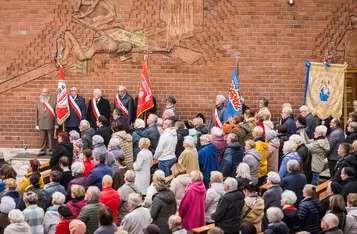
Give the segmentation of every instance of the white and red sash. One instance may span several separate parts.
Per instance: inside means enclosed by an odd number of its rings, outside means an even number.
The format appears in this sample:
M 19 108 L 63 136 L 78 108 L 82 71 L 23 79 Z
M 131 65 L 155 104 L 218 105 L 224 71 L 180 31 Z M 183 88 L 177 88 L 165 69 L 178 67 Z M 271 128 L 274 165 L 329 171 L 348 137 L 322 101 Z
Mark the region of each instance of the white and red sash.
M 71 95 L 68 95 L 69 97 L 68 101 L 69 100 L 70 107 L 71 106 L 77 115 L 80 121 L 82 119 L 82 115 L 81 111 L 79 107 Z
M 121 110 L 124 116 L 124 117 L 128 118 L 129 116 L 129 111 L 127 109 L 122 103 L 119 97 L 119 95 L 115 95 L 114 101 L 116 106 Z
M 97 106 L 96 100 L 94 97 L 92 100 L 92 108 L 95 118 L 98 119 L 101 114 L 100 113 Z
M 53 109 L 49 103 L 42 101 L 42 103 L 47 112 L 54 118 L 55 118 L 55 113 Z
M 221 121 L 220 120 L 218 116 L 217 108 L 215 108 L 214 111 L 213 119 L 216 127 L 222 128 L 222 126 L 223 126 Z
M 162 116 L 162 120 L 165 120 L 164 117 L 165 112 L 167 108 L 166 107 L 163 109 Z

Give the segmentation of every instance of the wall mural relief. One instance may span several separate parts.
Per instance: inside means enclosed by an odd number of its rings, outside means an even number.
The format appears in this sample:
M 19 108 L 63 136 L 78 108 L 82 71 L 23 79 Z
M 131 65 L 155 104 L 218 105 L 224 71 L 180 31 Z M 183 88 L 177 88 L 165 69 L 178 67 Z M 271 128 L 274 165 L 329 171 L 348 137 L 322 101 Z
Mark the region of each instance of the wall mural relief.
M 165 25 L 161 28 L 157 28 L 145 30 L 131 31 L 125 30 L 121 23 L 117 20 L 115 0 L 77 0 L 73 8 L 74 13 L 72 17 L 73 21 L 95 31 L 96 35 L 93 39 L 91 45 L 87 47 L 82 45 L 77 39 L 71 31 L 65 31 L 57 41 L 57 52 L 55 57 L 56 65 L 64 65 L 67 71 L 86 73 L 87 65 L 87 61 L 91 59 L 96 53 L 106 53 L 123 61 L 131 58 L 132 53 L 160 53 L 173 58 L 177 58 L 188 64 L 192 64 L 202 57 L 202 53 L 186 48 L 180 47 L 180 41 L 184 39 L 192 37 L 198 32 L 202 31 L 203 23 L 203 0 L 162 0 L 160 10 L 160 19 Z
M 344 61 L 347 62 L 349 68 L 357 68 L 357 18 L 356 16 L 352 16 L 351 15 L 350 20 L 351 29 L 346 30 L 346 31 L 343 37 L 339 43 L 336 51 L 340 51 L 344 52 Z

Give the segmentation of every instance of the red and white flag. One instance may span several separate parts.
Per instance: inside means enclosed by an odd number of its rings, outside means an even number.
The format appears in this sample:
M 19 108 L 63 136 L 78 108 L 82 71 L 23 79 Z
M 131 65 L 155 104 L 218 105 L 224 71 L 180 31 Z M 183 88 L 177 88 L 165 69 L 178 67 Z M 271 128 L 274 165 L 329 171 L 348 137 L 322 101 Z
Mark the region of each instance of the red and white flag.
M 64 78 L 64 70 L 62 66 L 60 66 L 59 79 L 57 91 L 57 102 L 56 109 L 57 121 L 59 125 L 63 124 L 65 121 L 69 116 L 70 115 L 68 103 L 68 97 L 66 89 L 66 86 Z
M 151 91 L 149 78 L 148 71 L 148 58 L 145 54 L 144 61 L 144 63 L 142 72 L 140 84 L 140 88 L 138 100 L 137 113 L 137 117 L 154 106 L 153 96 Z

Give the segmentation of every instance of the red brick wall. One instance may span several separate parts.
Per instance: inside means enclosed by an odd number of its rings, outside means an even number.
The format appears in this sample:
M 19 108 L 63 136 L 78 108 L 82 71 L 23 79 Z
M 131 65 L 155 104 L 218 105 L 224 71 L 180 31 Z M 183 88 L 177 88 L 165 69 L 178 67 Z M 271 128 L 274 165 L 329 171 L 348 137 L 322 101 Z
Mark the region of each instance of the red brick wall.
M 239 70 L 242 94 L 248 106 L 255 108 L 258 98 L 268 97 L 275 121 L 279 116 L 281 105 L 286 102 L 292 103 L 295 110 L 302 104 L 305 79 L 304 58 L 319 62 L 326 50 L 333 54 L 336 62 L 343 62 L 342 55 L 336 52 L 336 48 L 348 25 L 349 16 L 357 13 L 357 2 L 353 0 L 296 0 L 294 5 L 290 6 L 287 0 L 204 0 L 204 19 L 203 30 L 192 37 L 181 41 L 180 46 L 201 52 L 204 56 L 192 65 L 159 54 L 149 55 L 149 73 L 153 92 L 158 101 L 160 112 L 163 107 L 165 96 L 174 95 L 178 101 L 177 109 L 182 119 L 193 118 L 198 111 L 210 115 L 216 94 L 227 94 L 235 60 L 234 53 L 238 49 L 241 53 L 240 68 Z M 72 12 L 69 0 L 46 0 L 34 1 L 13 0 L 1 2 L 0 10 L 0 80 L 4 81 L 18 76 L 47 63 L 52 63 L 56 48 L 55 41 L 64 30 L 71 30 L 82 45 L 90 45 L 94 32 L 71 21 Z M 0 114 L 0 147 L 21 147 L 27 143 L 32 148 L 39 146 L 38 133 L 35 132 L 34 119 L 34 107 L 42 86 L 49 88 L 54 96 L 57 85 L 57 72 L 53 72 L 45 76 L 1 93 Z M 131 95 L 135 96 L 139 88 L 139 79 L 142 66 L 142 55 L 134 53 L 132 59 L 122 62 L 105 54 L 97 55 L 88 63 L 89 69 L 88 75 L 66 75 L 68 87 L 75 85 L 79 88 L 80 94 L 88 100 L 94 88 L 101 88 L 105 98 L 112 100 L 118 85 L 123 84 L 127 86 Z M 118 17 L 128 30 L 158 27 L 159 23 L 160 0 L 116 0 Z M 108 63 L 102 67 L 103 62 Z

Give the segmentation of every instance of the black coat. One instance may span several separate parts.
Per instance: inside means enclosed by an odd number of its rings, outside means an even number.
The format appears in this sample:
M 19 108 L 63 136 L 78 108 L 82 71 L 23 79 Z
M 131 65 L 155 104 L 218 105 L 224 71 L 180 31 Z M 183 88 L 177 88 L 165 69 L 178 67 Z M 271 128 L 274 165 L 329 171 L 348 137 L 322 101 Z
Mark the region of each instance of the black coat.
M 4 213 L 1 212 L 0 215 L 0 234 L 3 234 L 4 233 L 4 229 L 10 224 L 8 216 L 8 214 Z
M 153 154 L 154 155 L 160 137 L 160 133 L 156 125 L 154 123 L 154 125 L 147 127 L 146 132 L 151 144 L 150 145 L 149 149 Z
M 296 124 L 293 117 L 291 116 L 289 116 L 283 120 L 282 123 L 284 125 L 287 127 L 287 134 L 290 136 L 294 134 L 296 134 L 297 129 L 296 128 Z
M 227 146 L 227 147 L 224 152 L 222 160 L 222 173 L 224 177 L 235 177 L 236 173 L 237 166 L 241 163 L 244 155 L 242 147 L 239 142 L 233 142 L 231 145 Z
M 354 181 L 349 182 L 344 185 L 340 194 L 344 197 L 345 201 L 346 202 L 347 202 L 347 198 L 348 194 L 353 193 L 357 193 L 357 181 L 354 180 Z
M 296 151 L 300 157 L 302 161 L 303 167 L 303 171 L 306 177 L 308 183 L 311 183 L 312 178 L 312 174 L 311 165 L 312 156 L 305 144 L 302 144 L 297 147 Z
M 321 203 L 318 201 L 310 197 L 311 198 L 306 198 L 302 200 L 299 206 L 299 213 L 300 227 L 302 231 L 307 231 L 311 233 L 312 234 L 316 234 L 319 232 L 320 228 L 320 219 L 323 217 L 320 217 Z
M 293 191 L 296 195 L 297 196 L 297 200 L 295 204 L 294 204 L 298 209 L 299 204 L 303 199 L 303 195 L 302 191 L 304 187 L 307 183 L 306 176 L 303 174 L 295 172 L 291 172 L 293 173 L 289 173 L 286 177 L 285 176 L 282 180 L 280 185 L 283 190 L 289 190 Z
M 268 221 L 266 214 L 267 209 L 271 207 L 276 207 L 281 208 L 281 195 L 283 192 L 282 188 L 278 185 L 271 185 L 273 186 L 269 187 L 267 191 L 263 194 L 262 198 L 264 201 L 264 215 L 262 223 L 263 230 L 265 230 L 267 227 L 269 222 Z
M 99 114 L 105 116 L 108 121 L 108 125 L 109 127 L 110 115 L 110 105 L 108 100 L 102 97 L 101 97 L 97 105 L 98 111 L 101 113 Z M 97 129 L 96 120 L 97 122 L 97 120 L 93 112 L 92 106 L 92 102 L 93 98 L 91 99 L 90 99 L 88 103 L 87 120 L 89 121 L 90 125 L 93 129 Z
M 128 111 L 128 115 L 127 121 L 128 125 L 130 125 L 135 121 L 136 117 L 136 110 L 134 107 L 134 101 L 132 97 L 130 95 L 126 94 L 123 96 L 121 96 L 117 94 L 117 97 L 118 95 L 121 102 L 125 107 Z M 118 111 L 119 116 L 121 116 L 125 117 L 122 111 L 115 103 L 115 100 L 114 102 L 114 109 L 117 109 Z
M 72 172 L 70 171 L 64 171 L 65 172 L 62 172 L 60 177 L 59 179 L 59 183 L 63 186 L 64 186 L 66 192 L 68 188 L 68 183 L 73 179 Z
M 287 208 L 282 210 L 284 215 L 282 222 L 283 221 L 288 226 L 290 234 L 295 234 L 295 233 L 300 231 L 300 226 L 298 210 L 294 207 L 287 207 Z
M 92 138 L 95 134 L 95 130 L 94 129 L 90 127 L 90 128 L 82 132 L 81 138 L 83 143 L 83 149 L 92 149 Z
M 183 144 L 184 140 L 184 137 L 189 135 L 189 130 L 187 129 L 179 129 L 181 130 L 176 130 L 177 134 L 177 141 L 175 153 L 176 157 L 178 158 L 184 150 Z
M 343 234 L 343 232 L 339 229 L 337 228 L 339 227 L 335 227 L 330 229 L 329 229 L 319 232 L 319 234 Z
M 285 234 L 289 233 L 289 229 L 287 225 L 284 222 L 280 221 L 281 222 L 272 223 L 268 225 L 268 227 L 264 232 L 264 234 Z
M 171 190 L 169 189 L 165 189 L 158 192 L 153 196 L 151 210 L 151 218 L 153 219 L 152 223 L 156 225 L 160 228 L 160 234 L 171 234 L 171 230 L 170 232 L 167 222 L 170 216 L 175 214 L 177 209 L 176 204 L 175 196 Z
M 19 191 L 15 190 L 10 191 L 6 192 L 1 195 L 0 200 L 1 202 L 2 197 L 7 196 L 8 196 L 14 199 L 16 205 L 17 204 L 18 204 L 21 198 Z
M 356 139 L 357 141 L 357 132 L 351 132 L 353 133 L 349 133 L 346 138 L 345 141 L 346 143 L 350 143 L 351 145 Z
M 279 133 L 277 137 L 279 138 L 280 145 L 279 148 L 279 168 L 280 170 L 280 165 L 283 157 L 284 155 L 283 150 L 283 146 L 285 142 L 289 140 L 289 136 L 286 134 L 281 134 Z
M 80 119 L 70 104 L 69 103 L 70 116 L 66 119 L 65 126 L 68 127 L 73 127 L 78 128 L 80 124 L 80 121 L 86 118 L 86 107 L 85 100 L 83 97 L 79 96 L 77 96 L 75 100 L 74 100 L 80 110 L 82 118 Z
M 66 156 L 69 160 L 70 167 L 72 163 L 73 157 L 73 144 L 68 141 L 64 141 L 56 145 L 52 153 L 52 155 L 49 164 L 51 166 L 51 170 L 53 170 L 62 171 L 62 170 L 59 165 L 59 160 L 62 156 Z
M 241 191 L 236 190 L 229 192 L 225 193 L 220 199 L 217 206 L 216 211 L 212 213 L 211 217 L 215 222 L 216 227 L 220 228 L 226 233 L 231 233 L 238 232 L 240 228 L 241 222 L 242 211 L 244 204 L 244 196 Z
M 313 136 L 315 131 L 316 125 L 316 121 L 314 116 L 310 113 L 305 117 L 306 123 L 307 132 L 306 133 L 308 134 L 309 138 L 313 138 Z
M 109 143 L 111 136 L 112 132 L 111 128 L 110 128 L 106 126 L 103 126 L 99 128 L 95 131 L 95 135 L 99 135 L 103 137 L 105 146 L 107 147 Z
M 342 183 L 341 174 L 342 169 L 345 167 L 350 167 L 354 169 L 356 169 L 356 164 L 357 164 L 355 156 L 351 155 L 349 155 L 342 158 L 342 159 L 338 161 L 335 167 L 334 172 L 332 179 L 332 181 L 339 182 L 337 183 Z

